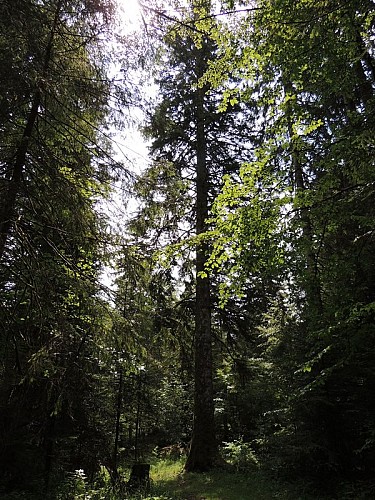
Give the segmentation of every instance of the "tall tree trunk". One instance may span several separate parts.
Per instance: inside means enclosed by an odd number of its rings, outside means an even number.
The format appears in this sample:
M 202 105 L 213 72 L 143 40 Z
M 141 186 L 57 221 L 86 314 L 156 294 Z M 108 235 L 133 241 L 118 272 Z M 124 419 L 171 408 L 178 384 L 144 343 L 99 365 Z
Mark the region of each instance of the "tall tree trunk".
M 20 191 L 24 169 L 32 135 L 37 119 L 42 97 L 41 89 L 47 76 L 52 55 L 53 45 L 62 6 L 64 0 L 60 0 L 57 4 L 53 23 L 45 52 L 42 71 L 33 97 L 31 106 L 20 143 L 14 155 L 14 165 L 9 167 L 10 175 L 8 186 L 0 206 L 0 262 L 2 261 L 8 238 L 11 231 L 16 213 L 16 202 Z
M 215 433 L 213 391 L 212 364 L 210 282 L 205 266 L 208 252 L 208 245 L 202 242 L 197 245 L 196 254 L 196 293 L 195 316 L 195 381 L 194 404 L 194 424 L 190 452 L 185 467 L 185 471 L 206 471 L 216 465 L 219 456 Z M 196 232 L 198 236 L 206 231 L 206 220 L 208 216 L 208 184 L 209 174 L 207 166 L 207 149 L 205 127 L 205 111 L 204 107 L 205 93 L 205 88 L 198 88 L 196 92 L 196 223 Z M 203 54 L 199 51 L 197 60 L 198 72 L 198 79 L 203 73 Z M 206 273 L 204 278 L 200 273 Z

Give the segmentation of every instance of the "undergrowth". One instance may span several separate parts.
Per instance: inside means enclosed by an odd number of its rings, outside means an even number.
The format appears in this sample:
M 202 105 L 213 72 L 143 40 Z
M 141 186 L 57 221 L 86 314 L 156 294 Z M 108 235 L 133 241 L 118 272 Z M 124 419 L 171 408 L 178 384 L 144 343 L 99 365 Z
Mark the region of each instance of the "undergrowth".
M 276 481 L 271 480 L 256 469 L 240 472 L 234 468 L 232 472 L 217 470 L 202 474 L 194 473 L 184 473 L 184 459 L 174 461 L 170 460 L 157 460 L 151 466 L 151 483 L 148 491 L 130 494 L 123 490 L 114 490 L 110 485 L 109 478 L 101 488 L 87 488 L 83 491 L 84 485 L 81 477 L 77 474 L 77 488 L 74 496 L 59 496 L 58 500 L 78 499 L 87 500 L 266 500 L 270 499 L 291 500 L 307 500 L 311 498 L 307 494 L 301 496 L 289 485 L 283 485 Z
M 273 500 L 311 500 L 315 499 L 326 500 L 337 498 L 341 500 L 365 500 L 373 497 L 366 496 L 368 492 L 363 488 L 355 492 L 345 487 L 339 496 L 317 496 L 312 494 L 305 483 L 294 484 L 286 483 L 269 477 L 258 467 L 249 468 L 240 471 L 237 466 L 231 471 L 216 470 L 203 474 L 183 472 L 185 459 L 175 460 L 156 460 L 151 465 L 151 481 L 149 491 L 141 491 L 131 494 L 125 488 L 129 470 L 122 470 L 122 487 L 113 488 L 107 471 L 103 468 L 97 482 L 92 485 L 87 482 L 83 471 L 77 470 L 66 478 L 49 498 L 55 500 Z M 4 500 L 37 500 L 49 497 L 34 495 L 30 496 L 22 492 L 15 493 L 0 497 Z

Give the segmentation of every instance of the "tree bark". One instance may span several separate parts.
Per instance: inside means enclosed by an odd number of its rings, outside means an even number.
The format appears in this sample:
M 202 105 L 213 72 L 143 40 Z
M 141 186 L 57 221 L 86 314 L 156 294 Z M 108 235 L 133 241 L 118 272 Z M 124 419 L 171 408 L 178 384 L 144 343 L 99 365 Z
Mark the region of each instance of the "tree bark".
M 193 432 L 190 450 L 185 467 L 185 471 L 195 471 L 200 472 L 208 470 L 217 464 L 219 456 L 215 433 L 213 391 L 212 364 L 210 280 L 205 268 L 208 252 L 208 245 L 202 242 L 197 245 L 196 252 L 196 293 L 195 316 L 195 381 L 194 404 L 194 417 Z M 205 128 L 205 88 L 198 88 L 195 96 L 196 118 L 196 235 L 200 235 L 206 231 L 206 222 L 208 215 L 208 206 L 209 174 L 207 166 L 207 148 Z M 203 75 L 204 63 L 201 48 L 197 58 L 198 78 Z M 205 273 L 204 277 L 199 273 Z

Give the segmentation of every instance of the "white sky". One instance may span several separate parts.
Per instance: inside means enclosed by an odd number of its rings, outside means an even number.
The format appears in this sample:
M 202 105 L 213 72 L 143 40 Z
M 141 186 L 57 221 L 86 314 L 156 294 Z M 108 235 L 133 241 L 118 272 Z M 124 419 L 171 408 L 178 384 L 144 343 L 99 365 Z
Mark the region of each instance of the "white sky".
M 118 11 L 120 18 L 124 20 L 124 24 L 129 25 L 130 29 L 136 29 L 139 25 L 141 21 L 141 17 L 140 6 L 137 0 L 117 0 L 118 7 Z
M 114 133 L 112 145 L 115 157 L 121 164 L 122 162 L 127 170 L 136 174 L 141 172 L 148 165 L 148 150 L 147 145 L 137 127 L 137 124 L 126 128 L 120 131 L 113 130 Z M 119 230 L 119 226 L 127 221 L 137 207 L 135 200 L 128 196 L 123 196 L 121 182 L 115 184 L 110 200 L 101 204 L 101 208 L 111 220 L 111 224 Z M 116 0 L 117 4 L 118 24 L 118 33 L 124 35 L 134 32 L 141 28 L 142 22 L 141 10 L 139 5 L 138 0 Z M 114 291 L 113 280 L 113 270 L 110 265 L 105 267 L 100 279 L 101 283 L 110 290 Z M 135 117 L 141 119 L 141 113 L 135 109 L 133 109 Z M 122 78 L 120 68 L 114 68 L 115 75 L 120 70 L 119 78 Z
M 139 163 L 144 165 L 147 160 L 147 147 L 139 131 L 130 128 L 117 136 L 115 140 L 114 149 L 119 156 L 125 156 L 132 160 L 135 164 Z M 120 26 L 119 27 L 119 31 L 125 33 L 130 33 L 136 31 L 141 28 L 142 21 L 141 10 L 138 0 L 116 0 Z M 134 110 L 135 115 L 141 116 L 141 114 Z M 138 170 L 136 166 L 134 170 Z

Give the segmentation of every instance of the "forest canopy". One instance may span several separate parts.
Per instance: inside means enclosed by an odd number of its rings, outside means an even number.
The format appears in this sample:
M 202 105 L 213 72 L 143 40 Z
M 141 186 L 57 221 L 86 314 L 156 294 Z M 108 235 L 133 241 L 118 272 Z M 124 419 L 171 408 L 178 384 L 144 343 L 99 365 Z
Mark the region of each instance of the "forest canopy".
M 246 474 L 250 469 L 290 483 L 303 482 L 312 498 L 371 498 L 375 463 L 375 248 L 374 232 L 375 208 L 375 6 L 372 0 L 153 0 L 139 3 L 139 23 L 134 23 L 134 11 L 122 5 L 128 20 L 119 16 L 119 5 L 109 0 L 1 0 L 0 7 L 0 323 L 0 497 L 9 498 L 119 498 L 135 484 L 124 479 L 124 470 L 134 464 L 148 464 L 157 457 L 183 458 L 185 474 L 222 470 Z M 137 127 L 148 144 L 148 163 L 138 168 L 117 147 L 118 137 L 130 137 Z M 111 218 L 113 204 L 121 205 L 120 216 Z

